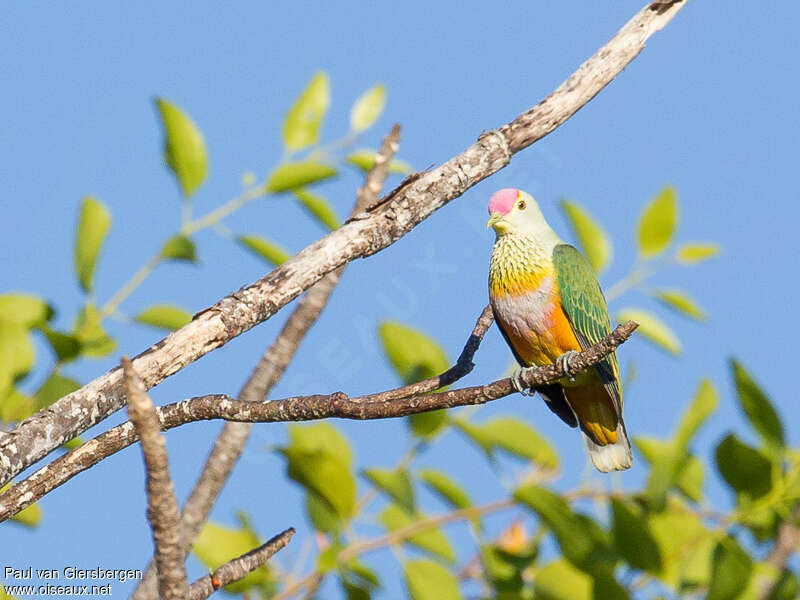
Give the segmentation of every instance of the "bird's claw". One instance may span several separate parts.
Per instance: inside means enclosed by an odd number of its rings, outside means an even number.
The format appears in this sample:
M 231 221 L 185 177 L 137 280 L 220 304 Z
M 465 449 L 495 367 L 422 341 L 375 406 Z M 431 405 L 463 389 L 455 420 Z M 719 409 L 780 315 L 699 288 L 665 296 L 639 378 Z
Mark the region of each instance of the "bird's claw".
M 575 376 L 570 373 L 570 360 L 579 353 L 573 350 L 569 350 L 558 357 L 556 361 L 556 365 L 562 372 L 567 379 L 571 382 L 575 382 Z
M 530 389 L 523 381 L 523 375 L 527 368 L 518 368 L 514 373 L 511 378 L 512 387 L 521 394 L 525 396 L 530 396 L 534 394 Z

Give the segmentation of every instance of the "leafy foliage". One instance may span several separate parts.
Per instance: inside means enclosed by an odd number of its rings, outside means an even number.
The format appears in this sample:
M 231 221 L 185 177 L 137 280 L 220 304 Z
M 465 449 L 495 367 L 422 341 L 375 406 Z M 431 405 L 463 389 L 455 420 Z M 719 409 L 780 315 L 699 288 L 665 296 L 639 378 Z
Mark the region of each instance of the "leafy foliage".
M 571 226 L 580 244 L 580 248 L 589 260 L 594 270 L 599 273 L 607 267 L 611 259 L 612 251 L 611 243 L 607 234 L 595 221 L 589 213 L 578 204 L 565 200 L 561 200 L 561 207 Z
M 203 182 L 207 173 L 207 157 L 204 139 L 202 134 L 192 119 L 177 106 L 162 98 L 156 98 L 155 102 L 164 133 L 164 158 L 167 164 L 177 179 L 184 197 L 189 198 Z
M 135 321 L 158 328 L 168 330 L 175 330 L 179 329 L 190 322 L 192 317 L 188 312 L 177 306 L 164 304 L 154 305 L 141 312 L 135 317 Z
M 369 129 L 376 121 L 384 110 L 386 102 L 386 88 L 382 85 L 375 85 L 362 94 L 357 100 L 351 109 L 350 118 L 351 130 L 358 133 Z
M 262 236 L 254 235 L 243 235 L 237 237 L 237 241 L 244 247 L 274 266 L 278 266 L 287 260 L 290 255 L 284 248 Z
M 637 487 L 626 474 L 623 487 L 582 485 L 569 491 L 555 482 L 561 463 L 556 447 L 519 415 L 478 418 L 471 411 L 426 413 L 411 418 L 407 453 L 391 466 L 357 463 L 349 439 L 330 422 L 288 426 L 288 439 L 276 452 L 301 494 L 319 551 L 311 574 L 334 579 L 347 599 L 368 600 L 381 592 L 386 562 L 371 563 L 371 551 L 393 548 L 409 595 L 414 600 L 470 598 L 477 589 L 483 598 L 575 600 L 594 598 L 664 597 L 757 598 L 767 584 L 770 598 L 796 598 L 799 587 L 793 564 L 778 570 L 763 560 L 783 525 L 794 523 L 800 503 L 800 451 L 788 445 L 788 436 L 776 406 L 740 361 L 731 361 L 736 398 L 752 432 L 725 432 L 710 457 L 700 454 L 697 433 L 712 417 L 721 399 L 710 382 L 702 380 L 671 435 L 663 439 L 644 434 L 634 439 L 643 478 Z M 376 152 L 349 148 L 379 118 L 386 105 L 386 90 L 379 84 L 368 89 L 350 109 L 350 130 L 342 140 L 322 145 L 320 132 L 331 101 L 327 75 L 316 73 L 289 111 L 283 126 L 284 160 L 270 171 L 244 177 L 245 192 L 201 218 L 187 219 L 161 244 L 154 257 L 104 304 L 95 297 L 95 273 L 111 223 L 110 213 L 98 200 L 84 198 L 79 210 L 74 259 L 78 282 L 87 295 L 69 330 L 59 331 L 52 303 L 31 293 L 0 294 L 0 420 L 4 425 L 20 421 L 81 386 L 69 372 L 72 362 L 113 354 L 117 344 L 107 323 L 110 316 L 171 330 L 191 320 L 190 313 L 166 301 L 141 305 L 124 314 L 116 310 L 162 262 L 197 263 L 198 230 L 209 228 L 276 267 L 291 256 L 279 242 L 281 228 L 243 235 L 229 230 L 220 221 L 257 197 L 294 203 L 330 231 L 340 226 L 337 210 L 325 197 L 324 182 L 337 177 L 371 169 Z M 606 289 L 609 302 L 634 289 L 656 300 L 651 307 L 614 310 L 617 317 L 639 321 L 641 337 L 676 356 L 682 345 L 660 309 L 702 322 L 707 314 L 687 289 L 645 285 L 664 268 L 694 266 L 719 254 L 719 246 L 709 242 L 678 242 L 679 205 L 673 188 L 665 188 L 643 210 L 636 228 L 638 257 L 627 276 Z M 399 382 L 410 383 L 444 372 L 451 364 L 446 349 L 427 333 L 390 319 L 378 325 L 378 337 L 385 357 Z M 165 159 L 186 199 L 194 193 L 207 177 L 207 153 L 198 125 L 177 107 L 160 98 L 156 103 L 164 132 Z M 209 569 L 256 547 L 261 539 L 242 516 L 239 528 L 208 522 L 192 552 Z M 613 256 L 611 239 L 586 208 L 571 200 L 560 204 L 578 243 L 597 273 L 607 272 Z M 457 450 L 472 444 L 480 449 L 479 457 L 498 478 L 498 485 L 473 490 L 463 482 L 461 473 L 419 458 L 442 440 Z M 276 560 L 225 591 L 267 597 L 286 590 L 287 570 Z M 710 479 L 722 482 L 731 491 L 729 507 L 711 507 L 705 492 Z M 45 517 L 37 504 L 15 516 L 16 526 L 37 527 Z M 453 530 L 466 526 L 476 542 L 469 547 Z M 396 159 L 389 165 L 392 174 L 408 173 L 412 167 Z M 31 375 L 44 353 L 51 361 L 41 377 Z M 36 335 L 45 344 L 37 356 Z
M 639 324 L 638 332 L 659 347 L 674 355 L 678 355 L 682 352 L 681 344 L 677 337 L 667 325 L 657 317 L 648 311 L 642 309 L 632 308 L 627 308 L 617 312 L 617 320 L 622 321 L 632 320 Z
M 678 211 L 676 195 L 674 189 L 666 186 L 645 209 L 640 218 L 638 229 L 638 244 L 641 255 L 645 257 L 651 257 L 662 253 L 670 243 L 676 227 L 678 218 Z
M 78 223 L 74 257 L 76 270 L 80 284 L 85 292 L 91 292 L 95 268 L 101 247 L 111 225 L 111 215 L 104 205 L 94 198 L 86 197 L 82 204 Z
M 330 94 L 328 76 L 323 72 L 318 72 L 312 78 L 300 96 L 287 114 L 283 127 L 283 137 L 286 148 L 291 151 L 297 151 L 317 143 L 321 125 L 330 104 Z

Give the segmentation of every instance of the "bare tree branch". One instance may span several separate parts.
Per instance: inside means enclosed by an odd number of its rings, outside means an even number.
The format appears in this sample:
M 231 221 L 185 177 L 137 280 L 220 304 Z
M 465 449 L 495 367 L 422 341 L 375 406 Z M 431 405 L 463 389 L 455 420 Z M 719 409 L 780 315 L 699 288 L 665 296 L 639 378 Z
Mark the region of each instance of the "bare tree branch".
M 786 568 L 789 561 L 800 545 L 800 529 L 793 520 L 780 522 L 774 545 L 763 561 L 774 568 L 778 574 L 773 578 L 763 573 L 758 584 L 759 598 L 772 598 L 774 593 L 781 582 L 782 573 Z M 800 508 L 793 513 L 794 520 L 800 518 Z
M 169 472 L 165 439 L 160 431 L 160 422 L 154 405 L 146 393 L 145 387 L 128 358 L 124 356 L 121 361 L 128 401 L 128 411 L 130 419 L 140 439 L 145 466 L 148 503 L 147 515 L 153 535 L 158 576 L 158 589 L 160 598 L 167 600 L 182 600 L 186 597 L 187 585 L 184 554 L 180 543 L 178 506 Z
M 287 545 L 295 532 L 294 528 L 289 528 L 272 538 L 261 546 L 217 568 L 214 572 L 199 579 L 190 585 L 186 599 L 191 600 L 202 600 L 208 597 L 215 591 L 241 579 L 254 570 L 262 566 L 276 553 Z
M 406 181 L 370 211 L 357 215 L 342 227 L 314 243 L 260 280 L 228 296 L 195 316 L 192 322 L 146 350 L 134 359 L 134 365 L 149 388 L 270 317 L 326 274 L 356 258 L 369 256 L 397 241 L 434 212 L 480 181 L 507 165 L 513 154 L 551 132 L 583 106 L 636 57 L 652 34 L 666 25 L 685 4 L 685 0 L 649 3 L 556 90 L 539 104 L 499 129 L 481 135 L 477 142 L 439 167 Z M 0 433 L 0 486 L 30 465 L 120 408 L 125 402 L 120 371 L 117 367 L 19 424 L 13 431 Z
M 225 395 L 209 395 L 188 399 L 158 408 L 162 431 L 194 421 L 216 419 L 245 422 L 281 422 L 339 418 L 365 420 L 401 417 L 429 411 L 462 406 L 483 404 L 516 392 L 509 377 L 485 385 L 469 387 L 437 393 L 398 398 L 396 390 L 352 398 L 341 392 L 325 395 L 299 396 L 263 403 L 253 403 L 234 400 Z M 44 467 L 25 480 L 0 493 L 0 522 L 9 518 L 73 476 L 136 441 L 136 433 L 128 422 L 113 428 Z M 617 328 L 597 344 L 571 358 L 569 374 L 574 375 L 600 361 L 628 339 L 637 326 L 634 322 L 628 321 Z M 556 381 L 565 375 L 556 365 L 546 365 L 525 371 L 523 380 L 526 385 L 534 387 Z
M 262 402 L 280 379 L 291 361 L 307 332 L 320 316 L 344 270 L 344 266 L 327 274 L 306 292 L 274 341 L 263 355 L 239 393 L 239 400 L 249 402 Z M 181 539 L 184 550 L 188 554 L 230 473 L 239 458 L 248 438 L 252 427 L 251 423 L 227 422 L 217 438 L 200 475 L 181 513 Z M 375 159 L 375 163 L 366 175 L 364 185 L 358 190 L 352 214 L 358 214 L 375 201 L 389 173 L 388 167 L 398 148 L 400 125 L 395 125 L 383 141 Z M 155 597 L 157 592 L 155 573 L 151 561 L 132 595 L 132 600 L 143 600 Z

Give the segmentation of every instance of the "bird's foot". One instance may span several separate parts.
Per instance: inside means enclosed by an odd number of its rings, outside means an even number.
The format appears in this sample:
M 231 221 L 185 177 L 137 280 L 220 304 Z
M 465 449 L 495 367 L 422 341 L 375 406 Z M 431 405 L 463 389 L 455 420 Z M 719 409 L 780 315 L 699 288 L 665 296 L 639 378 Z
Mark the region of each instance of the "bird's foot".
M 578 354 L 578 352 L 573 350 L 569 350 L 558 357 L 556 361 L 556 365 L 563 373 L 566 378 L 571 382 L 575 382 L 575 376 L 570 373 L 570 362 L 572 358 Z
M 533 391 L 523 382 L 523 376 L 525 372 L 530 368 L 527 367 L 517 369 L 511 377 L 511 381 L 512 385 L 516 391 L 523 395 L 528 396 L 533 395 Z

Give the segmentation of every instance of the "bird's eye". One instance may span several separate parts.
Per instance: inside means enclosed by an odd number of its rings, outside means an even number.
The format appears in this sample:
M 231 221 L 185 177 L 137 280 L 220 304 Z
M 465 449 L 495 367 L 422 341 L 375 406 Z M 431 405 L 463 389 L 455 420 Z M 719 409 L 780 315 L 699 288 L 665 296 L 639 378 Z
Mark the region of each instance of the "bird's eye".
M 526 207 L 526 203 L 524 200 L 520 200 L 517 204 L 518 209 L 520 210 L 524 210 Z

